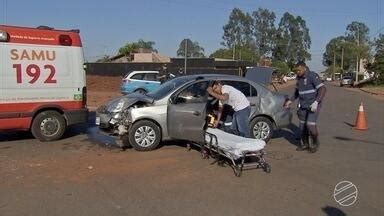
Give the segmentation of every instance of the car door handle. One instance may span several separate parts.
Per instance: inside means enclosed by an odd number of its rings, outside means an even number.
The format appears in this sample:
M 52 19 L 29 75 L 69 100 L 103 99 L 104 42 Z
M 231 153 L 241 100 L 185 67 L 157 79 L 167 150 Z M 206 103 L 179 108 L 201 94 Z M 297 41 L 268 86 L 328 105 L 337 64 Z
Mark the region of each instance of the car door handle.
M 254 103 L 250 103 L 250 106 L 256 106 L 256 104 Z
M 202 115 L 201 114 L 201 112 L 197 111 L 193 111 L 193 115 L 198 116 Z

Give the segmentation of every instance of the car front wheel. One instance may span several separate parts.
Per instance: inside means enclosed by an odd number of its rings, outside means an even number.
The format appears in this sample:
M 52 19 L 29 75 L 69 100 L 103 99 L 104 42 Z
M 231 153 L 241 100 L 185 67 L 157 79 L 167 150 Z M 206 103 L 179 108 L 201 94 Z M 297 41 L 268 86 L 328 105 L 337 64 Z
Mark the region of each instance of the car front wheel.
M 143 120 L 135 123 L 131 128 L 129 134 L 129 142 L 134 149 L 138 151 L 149 151 L 153 150 L 160 144 L 161 138 L 161 134 L 159 126 L 152 122 L 147 120 Z
M 250 124 L 251 136 L 256 139 L 261 139 L 267 142 L 270 140 L 273 134 L 273 125 L 271 121 L 267 118 L 262 116 L 258 116 L 252 120 Z

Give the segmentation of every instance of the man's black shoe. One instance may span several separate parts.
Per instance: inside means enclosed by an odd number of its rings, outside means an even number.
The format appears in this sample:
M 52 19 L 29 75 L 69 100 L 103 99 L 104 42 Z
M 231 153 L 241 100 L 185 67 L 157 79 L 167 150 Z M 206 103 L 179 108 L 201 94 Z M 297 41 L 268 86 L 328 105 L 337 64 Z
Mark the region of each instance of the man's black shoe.
M 316 137 L 312 137 L 312 144 L 311 142 L 309 149 L 308 147 L 308 151 L 309 153 L 313 153 L 317 152 L 317 151 L 319 147 L 319 141 L 317 135 Z
M 296 151 L 304 151 L 308 149 L 308 146 L 298 146 L 296 149 Z
M 308 149 L 309 143 L 309 137 L 306 135 L 302 135 L 301 137 L 301 141 L 299 145 L 296 149 L 296 151 L 303 151 Z
M 308 152 L 311 153 L 315 153 L 317 151 L 317 147 L 310 147 L 309 149 L 308 147 Z

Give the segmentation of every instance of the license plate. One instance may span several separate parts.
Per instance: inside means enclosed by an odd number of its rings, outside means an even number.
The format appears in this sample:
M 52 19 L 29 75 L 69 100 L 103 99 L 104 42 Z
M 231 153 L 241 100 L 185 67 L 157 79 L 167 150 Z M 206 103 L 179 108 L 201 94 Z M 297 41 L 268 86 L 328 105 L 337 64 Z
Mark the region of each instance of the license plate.
M 95 123 L 96 125 L 100 125 L 100 117 L 96 117 Z

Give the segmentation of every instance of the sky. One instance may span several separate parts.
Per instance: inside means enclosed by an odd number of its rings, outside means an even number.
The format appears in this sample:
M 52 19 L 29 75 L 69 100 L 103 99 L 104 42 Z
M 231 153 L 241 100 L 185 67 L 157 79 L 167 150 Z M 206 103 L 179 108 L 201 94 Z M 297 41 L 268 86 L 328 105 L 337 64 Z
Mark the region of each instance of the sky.
M 284 13 L 288 12 L 296 16 L 300 15 L 304 18 L 309 29 L 312 42 L 310 52 L 313 59 L 307 63 L 313 71 L 323 71 L 322 58 L 326 44 L 330 39 L 345 34 L 346 26 L 353 21 L 364 22 L 370 29 L 370 38 L 377 37 L 380 32 L 384 34 L 384 0 L 244 0 L 240 1 L 234 0 L 115 0 L 104 1 L 68 0 L 63 1 L 47 0 L 0 0 L 0 24 L 34 27 L 41 25 L 50 26 L 59 29 L 80 29 L 86 60 L 93 61 L 105 55 L 115 55 L 120 47 L 127 42 L 132 42 L 141 39 L 155 41 L 155 47 L 161 54 L 174 57 L 182 38 L 190 38 L 194 41 L 198 41 L 205 50 L 206 56 L 221 47 L 223 27 L 228 21 L 229 14 L 235 6 L 246 12 L 251 13 L 261 7 L 274 11 L 276 15 L 276 26 Z

